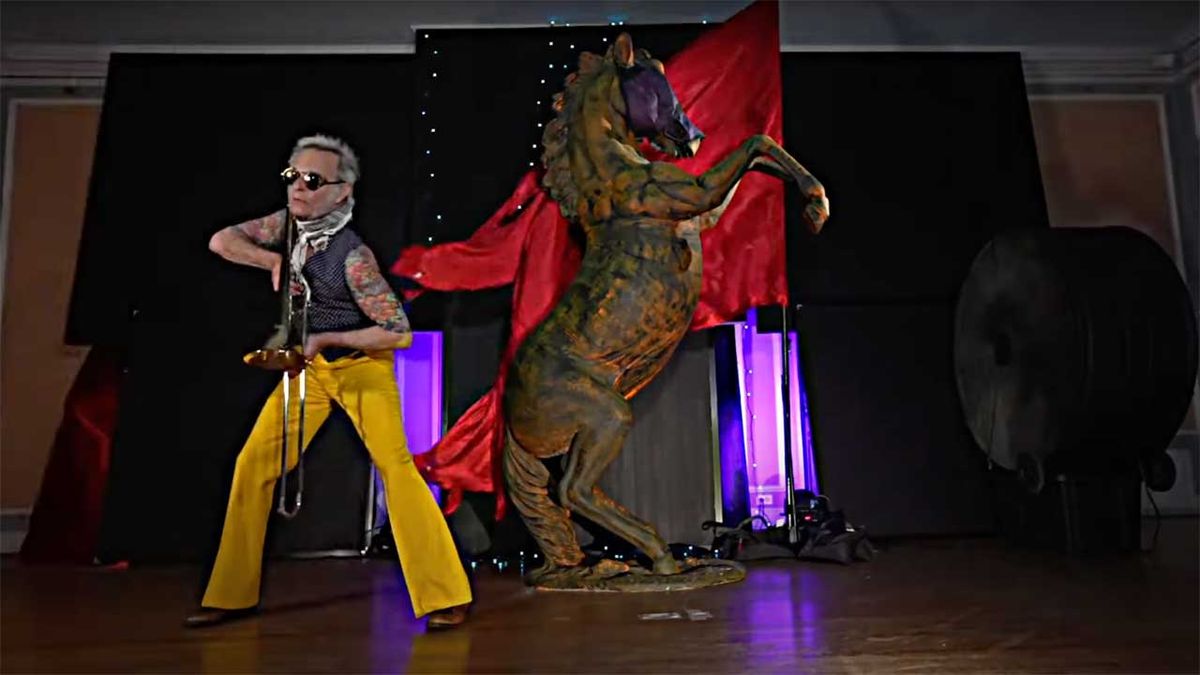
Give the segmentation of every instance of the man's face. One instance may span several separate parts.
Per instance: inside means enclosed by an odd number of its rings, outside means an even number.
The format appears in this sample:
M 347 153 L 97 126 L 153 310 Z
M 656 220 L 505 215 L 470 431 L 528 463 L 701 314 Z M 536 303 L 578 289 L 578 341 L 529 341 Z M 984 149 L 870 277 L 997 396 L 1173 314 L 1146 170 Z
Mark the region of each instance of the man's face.
M 301 220 L 310 220 L 318 218 L 330 212 L 350 195 L 352 188 L 349 184 L 324 184 L 314 191 L 307 188 L 303 179 L 297 179 L 287 186 L 288 205 L 292 215 Z M 291 162 L 291 166 L 302 173 L 314 173 L 329 181 L 338 180 L 337 172 L 340 159 L 336 153 L 318 149 L 309 148 L 301 151 Z

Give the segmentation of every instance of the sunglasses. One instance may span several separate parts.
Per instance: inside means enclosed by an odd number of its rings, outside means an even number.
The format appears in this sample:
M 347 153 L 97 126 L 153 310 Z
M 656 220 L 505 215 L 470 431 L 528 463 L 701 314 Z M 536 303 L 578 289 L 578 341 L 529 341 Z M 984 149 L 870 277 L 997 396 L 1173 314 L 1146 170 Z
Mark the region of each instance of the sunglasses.
M 295 168 L 288 166 L 280 175 L 285 185 L 290 185 L 298 179 L 301 179 L 306 188 L 311 191 L 315 191 L 326 185 L 342 184 L 346 182 L 342 180 L 329 180 L 318 174 L 309 172 L 302 172 Z

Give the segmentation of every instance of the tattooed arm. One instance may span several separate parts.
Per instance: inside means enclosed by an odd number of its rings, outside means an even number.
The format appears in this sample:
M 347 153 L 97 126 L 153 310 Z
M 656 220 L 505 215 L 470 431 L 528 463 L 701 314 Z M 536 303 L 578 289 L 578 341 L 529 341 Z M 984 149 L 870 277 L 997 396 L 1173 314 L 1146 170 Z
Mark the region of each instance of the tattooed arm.
M 338 346 L 367 351 L 402 348 L 410 347 L 412 340 L 411 329 L 407 318 L 396 296 L 384 278 L 372 252 L 364 244 L 348 254 L 345 264 L 346 281 L 360 309 L 377 325 L 367 328 L 353 331 L 322 333 L 311 336 L 304 352 L 310 358 L 325 347 Z
M 280 210 L 270 215 L 227 227 L 214 234 L 209 243 L 209 249 L 229 261 L 272 271 L 272 286 L 278 291 L 280 267 L 282 258 L 280 254 L 265 248 L 281 241 L 284 222 L 284 211 Z

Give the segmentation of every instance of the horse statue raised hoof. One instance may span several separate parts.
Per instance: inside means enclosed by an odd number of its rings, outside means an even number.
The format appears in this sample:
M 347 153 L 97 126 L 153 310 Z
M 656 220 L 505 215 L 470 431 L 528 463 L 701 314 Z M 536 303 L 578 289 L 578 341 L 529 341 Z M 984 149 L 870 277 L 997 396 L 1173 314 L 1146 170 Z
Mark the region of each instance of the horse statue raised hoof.
M 813 232 L 819 232 L 830 212 L 823 186 L 776 142 L 765 135 L 753 135 L 709 170 L 696 177 L 672 164 L 647 160 L 638 150 L 638 138 L 646 138 L 674 157 L 692 157 L 704 136 L 682 110 L 660 63 L 643 50 L 635 51 L 629 34 L 621 34 L 603 57 L 585 52 L 553 105 L 558 114 L 543 132 L 544 184 L 567 219 L 581 226 L 587 241 L 579 272 L 549 315 L 521 344 L 510 367 L 502 404 L 508 431 L 504 452 L 504 470 L 510 497 L 548 561 L 527 578 L 537 588 L 589 590 L 675 590 L 741 581 L 745 569 L 731 561 L 677 561 L 654 527 L 615 502 L 596 485 L 602 473 L 619 454 L 633 422 L 629 400 L 662 370 L 689 328 L 700 295 L 702 275 L 701 231 L 714 225 L 745 172 L 760 171 L 795 183 L 808 199 L 804 215 Z M 607 560 L 588 567 L 569 518 L 573 510 L 636 546 L 652 560 L 652 570 Z M 554 486 L 543 460 L 566 454 L 563 477 Z

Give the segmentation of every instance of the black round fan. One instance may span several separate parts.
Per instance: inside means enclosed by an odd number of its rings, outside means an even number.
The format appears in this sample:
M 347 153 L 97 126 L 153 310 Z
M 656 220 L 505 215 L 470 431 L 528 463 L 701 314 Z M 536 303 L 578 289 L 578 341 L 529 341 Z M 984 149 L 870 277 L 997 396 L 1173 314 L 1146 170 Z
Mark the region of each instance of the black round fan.
M 960 291 L 955 325 L 955 361 L 957 382 L 966 422 L 977 442 L 995 464 L 1018 472 L 1028 488 L 1039 491 L 1049 462 L 1059 469 L 1134 458 L 1140 461 L 1149 487 L 1165 491 L 1173 480 L 1173 467 L 1165 451 L 1191 403 L 1197 371 L 1197 324 L 1187 289 L 1173 262 L 1152 239 L 1127 227 L 1086 229 L 1029 229 L 998 234 L 978 255 Z

